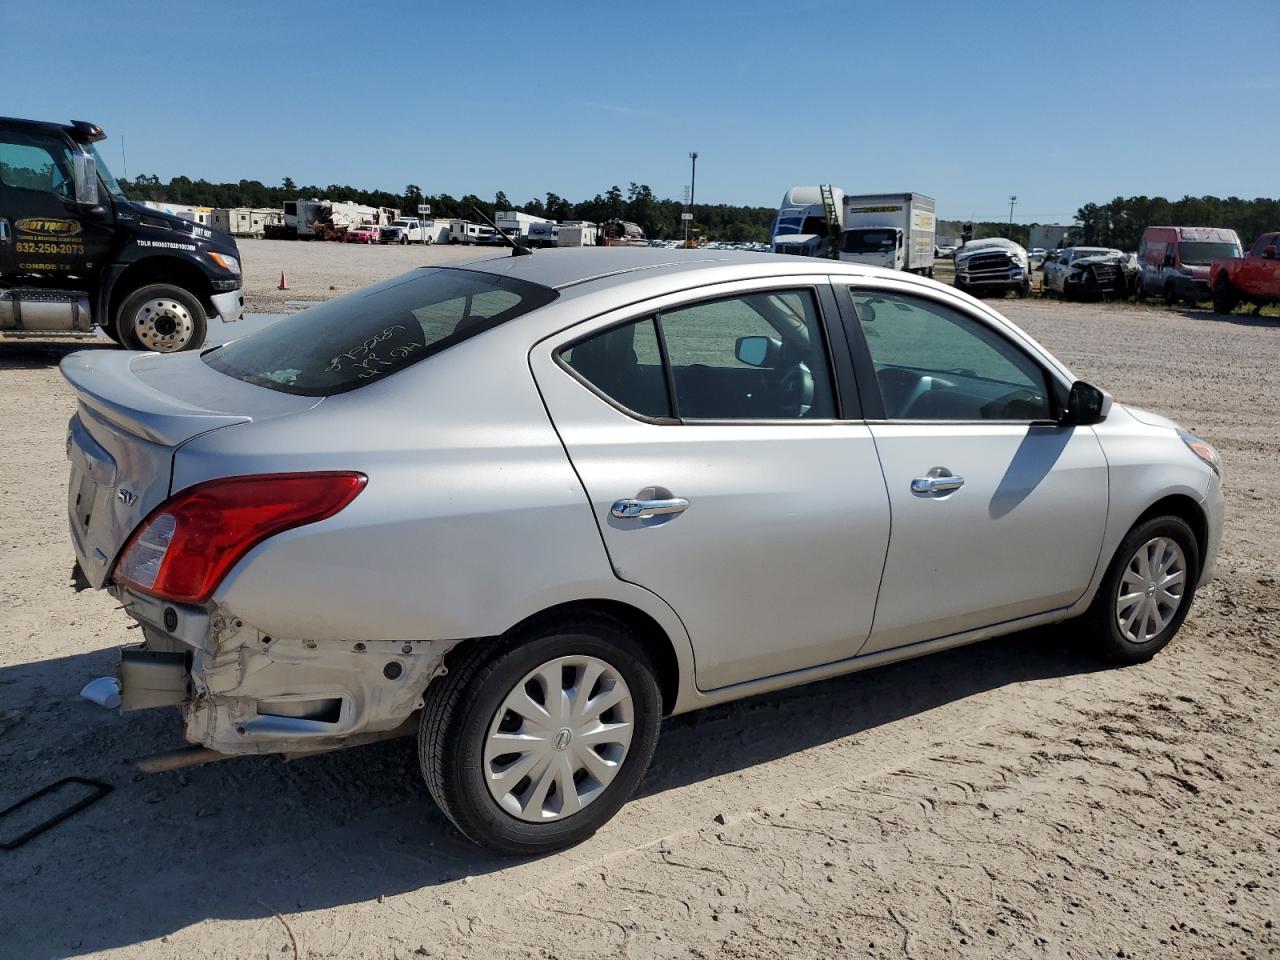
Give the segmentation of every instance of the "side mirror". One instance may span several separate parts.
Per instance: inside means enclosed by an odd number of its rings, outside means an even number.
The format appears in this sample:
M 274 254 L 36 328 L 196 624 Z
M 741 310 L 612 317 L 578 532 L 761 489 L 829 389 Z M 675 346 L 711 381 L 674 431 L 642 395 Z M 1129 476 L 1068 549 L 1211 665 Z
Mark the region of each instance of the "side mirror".
M 98 178 L 96 172 L 96 162 L 94 158 L 86 154 L 73 154 L 73 169 L 75 196 L 76 203 L 81 206 L 94 207 L 98 205 Z
M 1171 267 L 1175 265 L 1175 259 L 1173 253 L 1167 253 L 1164 258 L 1163 263 L 1164 267 Z
M 781 340 L 764 336 L 748 336 L 736 338 L 735 355 L 738 361 L 750 367 L 776 367 L 781 353 L 782 345 Z
M 1262 254 L 1263 258 L 1272 260 L 1276 259 L 1277 251 L 1275 245 L 1269 245 L 1263 249 Z
M 1084 426 L 1096 424 L 1104 420 L 1108 414 L 1112 403 L 1112 398 L 1110 394 L 1084 381 L 1076 381 L 1070 388 L 1065 409 L 1059 421 L 1064 426 Z

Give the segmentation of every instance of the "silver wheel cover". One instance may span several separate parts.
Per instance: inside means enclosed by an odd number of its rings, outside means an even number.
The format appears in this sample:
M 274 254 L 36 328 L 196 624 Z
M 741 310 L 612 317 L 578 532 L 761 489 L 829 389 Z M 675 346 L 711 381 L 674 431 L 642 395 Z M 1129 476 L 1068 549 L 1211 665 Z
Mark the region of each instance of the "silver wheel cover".
M 601 795 L 623 767 L 634 730 L 634 701 L 622 674 L 606 662 L 592 656 L 570 656 L 553 659 L 527 674 L 507 695 L 493 717 L 484 744 L 482 772 L 491 797 L 507 813 L 525 822 L 546 823 L 572 816 Z
M 132 332 L 144 349 L 160 352 L 177 352 L 189 344 L 194 334 L 195 324 L 188 309 L 181 302 L 168 298 L 158 298 L 146 302 L 139 307 L 131 321 Z
M 1183 602 L 1187 584 L 1187 568 L 1183 551 L 1174 540 L 1158 536 L 1141 545 L 1130 558 L 1124 569 L 1115 605 L 1116 621 L 1122 636 L 1131 643 L 1140 644 L 1149 642 L 1162 632 L 1176 615 Z

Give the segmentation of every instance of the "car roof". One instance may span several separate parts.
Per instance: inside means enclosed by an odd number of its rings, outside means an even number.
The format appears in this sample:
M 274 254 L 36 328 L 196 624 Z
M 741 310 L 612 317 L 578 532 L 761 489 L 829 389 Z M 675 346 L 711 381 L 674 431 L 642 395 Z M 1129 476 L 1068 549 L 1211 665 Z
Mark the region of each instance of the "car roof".
M 852 270 L 838 261 L 743 251 L 717 250 L 713 254 L 697 250 L 675 250 L 645 247 L 597 247 L 539 251 L 529 256 L 514 257 L 508 254 L 450 265 L 455 268 L 478 271 L 539 284 L 570 294 L 593 292 L 639 279 L 636 274 L 659 270 L 665 275 L 676 273 L 718 272 L 722 268 L 749 266 L 758 268 L 760 276 L 825 273 L 868 273 L 867 269 Z

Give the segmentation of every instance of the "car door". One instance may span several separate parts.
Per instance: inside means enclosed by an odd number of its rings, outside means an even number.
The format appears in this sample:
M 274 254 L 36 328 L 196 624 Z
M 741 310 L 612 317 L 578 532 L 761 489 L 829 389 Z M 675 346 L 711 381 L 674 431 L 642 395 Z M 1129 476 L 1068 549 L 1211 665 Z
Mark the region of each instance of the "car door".
M 839 323 L 829 284 L 823 276 L 733 283 L 672 295 L 588 321 L 536 346 L 530 362 L 552 419 L 586 492 L 616 576 L 650 590 L 669 604 L 684 622 L 694 645 L 697 685 L 707 690 L 852 657 L 869 635 L 889 532 L 889 503 L 871 432 L 860 419 L 849 354 Z
M 9 286 L 29 286 L 87 291 L 93 287 L 114 234 L 109 207 L 105 202 L 96 212 L 83 210 L 75 202 L 73 164 L 70 146 L 58 137 L 45 133 L 11 129 L 0 132 L 0 181 L 3 198 L 0 216 L 6 222 L 0 226 L 0 276 Z
M 1108 506 L 1108 468 L 1093 428 L 1056 425 L 1056 375 L 1032 345 L 989 315 L 947 294 L 889 280 L 860 279 L 843 286 L 840 298 L 847 312 L 864 410 L 880 456 L 892 510 L 892 533 L 872 632 L 862 654 L 955 634 L 1066 607 L 1084 594 L 1099 558 Z

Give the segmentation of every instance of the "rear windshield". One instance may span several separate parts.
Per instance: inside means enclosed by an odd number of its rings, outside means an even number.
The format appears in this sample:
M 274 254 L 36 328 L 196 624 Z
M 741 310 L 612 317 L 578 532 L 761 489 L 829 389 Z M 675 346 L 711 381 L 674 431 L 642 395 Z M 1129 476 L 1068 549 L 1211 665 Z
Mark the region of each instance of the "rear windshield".
M 215 370 L 243 381 L 287 393 L 308 396 L 325 396 L 341 393 L 384 378 L 482 332 L 550 303 L 559 293 L 544 286 L 473 271 L 443 268 L 423 268 L 308 309 L 202 355 L 205 362 Z

